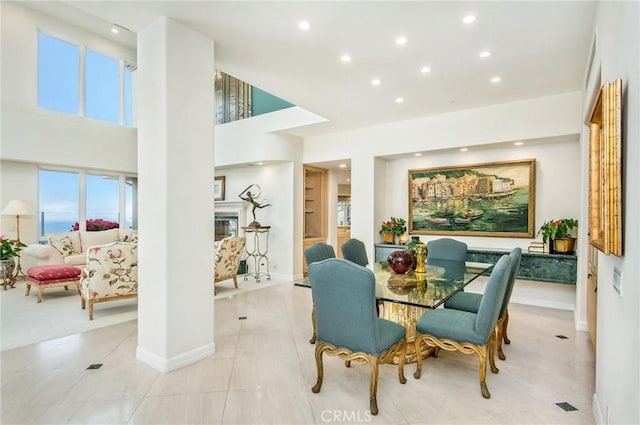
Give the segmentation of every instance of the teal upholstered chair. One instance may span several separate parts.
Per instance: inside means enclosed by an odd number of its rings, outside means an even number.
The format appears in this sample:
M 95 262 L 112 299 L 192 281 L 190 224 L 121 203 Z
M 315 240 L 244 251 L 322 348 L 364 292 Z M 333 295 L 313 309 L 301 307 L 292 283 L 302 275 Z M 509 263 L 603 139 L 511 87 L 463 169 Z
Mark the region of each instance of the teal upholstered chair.
M 320 242 L 316 242 L 304 251 L 304 254 L 307 265 L 327 259 L 336 257 L 335 252 L 333 246 Z M 309 340 L 310 344 L 314 344 L 316 339 L 316 330 L 315 313 L 315 309 L 312 309 L 312 325 L 313 331 L 312 338 Z
M 368 266 L 368 260 L 367 255 L 366 248 L 363 242 L 355 238 L 351 238 L 344 243 L 341 247 L 342 254 L 344 259 L 348 260 L 364 267 Z
M 315 347 L 315 354 L 318 377 L 312 391 L 317 394 L 320 390 L 323 380 L 323 364 L 322 355 L 338 356 L 347 362 L 367 363 L 371 366 L 370 385 L 370 410 L 373 415 L 378 414 L 377 401 L 377 392 L 378 370 L 380 363 L 392 362 L 395 356 L 399 356 L 398 367 L 399 380 L 403 385 L 406 381 L 403 370 L 406 353 L 406 329 L 399 324 L 376 317 L 375 278 L 372 271 L 349 261 L 335 258 L 309 264 L 309 274 L 317 323 L 317 339 Z
M 441 238 L 433 240 L 427 242 L 427 256 L 426 263 L 430 264 L 435 260 L 462 261 L 462 262 L 466 261 L 467 251 L 467 247 L 466 243 L 449 238 Z
M 503 255 L 494 267 L 483 297 L 480 303 L 477 313 L 451 309 L 438 309 L 430 311 L 421 316 L 416 325 L 415 351 L 417 358 L 417 367 L 414 377 L 419 380 L 422 369 L 422 345 L 436 349 L 440 348 L 449 351 L 459 351 L 466 354 L 479 354 L 479 370 L 481 391 L 484 398 L 490 398 L 490 393 L 486 384 L 486 361 L 488 356 L 492 373 L 499 373 L 494 361 L 495 340 L 496 336 L 494 331 L 508 282 L 510 267 L 510 261 L 509 256 Z
M 506 344 L 511 344 L 507 334 L 507 329 L 509 317 L 508 314 L 508 307 L 520 265 L 521 255 L 521 248 L 517 247 L 510 252 L 510 266 L 509 277 L 506 292 L 500 310 L 496 326 L 497 338 L 497 346 L 498 356 L 502 361 L 506 358 L 502 349 L 502 343 L 503 339 Z M 477 313 L 483 296 L 482 294 L 463 292 L 459 292 L 445 302 L 445 308 L 447 308 Z

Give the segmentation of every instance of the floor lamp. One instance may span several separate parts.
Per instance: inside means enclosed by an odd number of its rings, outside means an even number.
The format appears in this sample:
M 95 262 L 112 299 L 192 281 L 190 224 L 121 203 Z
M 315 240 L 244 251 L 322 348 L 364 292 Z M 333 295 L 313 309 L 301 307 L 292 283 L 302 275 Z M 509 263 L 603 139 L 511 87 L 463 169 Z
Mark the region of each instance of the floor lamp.
M 17 241 L 20 241 L 20 226 L 19 222 L 20 216 L 32 215 L 33 214 L 31 210 L 26 202 L 21 200 L 11 200 L 8 204 L 0 214 L 4 216 L 16 216 L 16 225 Z M 20 257 L 18 254 L 18 259 L 15 274 L 16 279 L 21 275 L 23 277 L 25 276 L 21 269 Z

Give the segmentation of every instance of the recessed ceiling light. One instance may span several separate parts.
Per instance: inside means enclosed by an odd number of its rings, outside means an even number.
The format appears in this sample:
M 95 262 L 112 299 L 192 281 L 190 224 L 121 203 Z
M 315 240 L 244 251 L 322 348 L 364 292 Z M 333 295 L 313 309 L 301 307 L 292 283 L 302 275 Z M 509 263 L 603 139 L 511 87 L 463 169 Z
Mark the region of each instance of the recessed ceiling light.
M 258 162 L 257 165 L 262 165 L 265 163 L 261 162 Z
M 415 158 L 416 157 L 418 157 L 422 156 L 422 153 L 418 152 L 419 153 L 414 153 Z
M 346 181 L 349 182 L 350 182 L 350 178 L 347 178 Z
M 462 152 L 465 152 L 469 150 L 468 148 L 460 148 L 461 153 Z
M 490 81 L 493 83 L 497 83 L 501 81 L 501 77 L 497 76 L 495 77 L 493 77 Z
M 431 70 L 432 69 L 428 66 L 424 66 L 420 69 L 421 73 L 425 74 L 430 72 Z
M 469 24 L 475 21 L 476 19 L 477 18 L 473 15 L 466 15 L 462 20 L 463 23 L 468 24 Z
M 405 45 L 407 42 L 408 41 L 406 37 L 402 36 L 401 36 L 396 39 L 396 44 L 399 45 Z
M 340 166 L 338 167 L 342 168 L 346 168 L 346 164 L 342 163 L 338 165 Z
M 397 97 L 395 100 L 395 102 L 399 104 L 404 102 L 404 99 L 401 97 Z
M 305 21 L 301 21 L 300 23 L 299 21 L 298 27 L 299 29 L 304 31 L 309 30 L 311 26 L 309 22 Z
M 486 58 L 490 56 L 491 56 L 491 52 L 487 50 L 479 52 L 479 57 L 482 58 Z
M 119 32 L 118 28 L 114 27 L 112 27 L 111 30 L 112 33 L 116 34 L 120 33 Z
M 377 78 L 375 78 L 371 80 L 371 84 L 375 86 L 377 86 L 381 84 L 381 80 Z
M 521 142 L 515 142 L 514 145 L 517 146 L 521 146 L 525 143 Z
M 351 61 L 351 56 L 347 54 L 343 54 L 340 59 L 343 63 L 347 63 Z

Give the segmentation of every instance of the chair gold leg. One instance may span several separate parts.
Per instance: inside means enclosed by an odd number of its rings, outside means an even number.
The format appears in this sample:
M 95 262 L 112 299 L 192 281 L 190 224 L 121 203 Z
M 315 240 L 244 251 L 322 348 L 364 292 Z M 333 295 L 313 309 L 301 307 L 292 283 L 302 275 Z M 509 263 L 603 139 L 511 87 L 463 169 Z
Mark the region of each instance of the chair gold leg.
M 312 393 L 316 393 L 320 392 L 323 380 L 323 363 L 322 356 L 324 349 L 322 344 L 316 345 L 315 354 L 317 370 L 318 375 L 316 384 L 312 388 Z
M 379 366 L 379 358 L 376 356 L 369 357 L 369 361 L 371 365 L 370 390 L 370 410 L 372 415 L 378 415 L 377 396 L 378 370 Z
M 311 338 L 309 342 L 311 343 L 309 344 L 314 344 L 316 341 L 316 325 L 315 310 L 316 309 L 312 308 L 312 313 L 311 317 L 313 333 Z
M 485 346 L 479 346 L 477 352 L 479 356 L 479 373 L 480 383 L 482 395 L 485 398 L 490 398 L 490 393 L 486 384 L 486 369 L 487 347 Z
M 497 322 L 496 329 L 496 344 L 497 348 L 498 356 L 500 360 L 505 360 L 506 358 L 503 351 L 502 345 L 504 328 L 503 327 L 504 322 L 504 318 L 500 318 Z
M 89 300 L 88 303 L 89 304 L 88 307 L 89 320 L 93 320 L 93 306 L 94 308 L 93 301 L 91 300 Z
M 38 287 L 38 292 L 37 303 L 40 303 L 42 301 L 43 297 L 44 288 L 41 286 Z
M 28 282 L 28 280 L 25 286 L 25 296 L 28 296 L 30 292 L 31 286 Z
M 405 384 L 406 382 L 406 378 L 404 374 L 404 365 L 406 360 L 407 344 L 406 339 L 403 339 L 401 342 L 399 357 L 398 372 L 399 380 L 401 384 Z
M 497 334 L 494 329 L 494 331 L 491 335 L 487 344 L 488 344 L 486 349 L 488 352 L 489 361 L 491 370 L 492 373 L 497 374 L 499 371 L 495 363 L 495 348 L 497 343 L 496 340 L 496 336 Z
M 422 367 L 422 363 L 423 361 L 421 351 L 421 343 L 422 339 L 420 334 L 417 334 L 414 341 L 416 357 L 416 370 L 413 375 L 415 379 L 419 379 L 421 375 Z
M 508 307 L 505 312 L 505 314 L 502 328 L 502 337 L 504 341 L 505 344 L 510 344 L 511 342 L 507 334 L 507 329 L 509 320 L 509 316 Z

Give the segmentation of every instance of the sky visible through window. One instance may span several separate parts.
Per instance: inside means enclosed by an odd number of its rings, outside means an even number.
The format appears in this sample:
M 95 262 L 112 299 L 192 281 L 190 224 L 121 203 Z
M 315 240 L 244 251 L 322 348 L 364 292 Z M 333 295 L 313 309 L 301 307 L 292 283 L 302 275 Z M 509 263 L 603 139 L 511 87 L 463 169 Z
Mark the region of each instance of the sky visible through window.
M 80 60 L 81 50 L 80 46 L 40 33 L 38 39 L 38 105 L 43 108 L 116 124 L 120 124 L 121 115 L 120 86 L 121 76 L 119 60 L 101 54 L 88 49 L 84 49 L 84 111 L 80 111 Z M 40 232 L 42 236 L 52 232 L 64 232 L 69 230 L 79 219 L 79 197 L 80 177 L 78 173 L 41 170 L 39 174 L 39 182 Z M 119 222 L 119 182 L 117 176 L 102 176 L 86 174 L 86 218 L 100 218 L 111 221 Z M 132 126 L 132 67 L 125 67 L 123 75 L 124 94 L 123 125 Z M 130 228 L 132 224 L 133 193 L 131 184 L 127 184 L 125 193 L 126 205 L 126 227 Z

